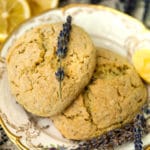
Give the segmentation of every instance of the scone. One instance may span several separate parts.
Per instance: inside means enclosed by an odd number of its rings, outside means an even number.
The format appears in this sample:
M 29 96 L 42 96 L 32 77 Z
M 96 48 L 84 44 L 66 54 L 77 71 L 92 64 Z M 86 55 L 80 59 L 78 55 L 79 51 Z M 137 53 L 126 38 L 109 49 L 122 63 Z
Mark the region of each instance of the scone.
M 91 40 L 85 31 L 78 26 L 72 25 L 72 29 L 70 33 L 70 39 L 68 45 L 68 51 L 66 57 L 63 59 L 62 64 L 65 74 L 64 80 L 62 82 L 62 99 L 59 98 L 59 83 L 56 78 L 55 73 L 59 67 L 58 62 L 58 58 L 56 54 L 57 46 L 57 40 L 59 33 L 62 28 L 62 23 L 58 23 L 54 24 L 51 24 L 39 26 L 30 30 L 17 40 L 10 49 L 7 58 L 7 63 L 8 77 L 12 93 L 15 95 L 17 102 L 21 104 L 27 110 L 33 114 L 46 117 L 47 116 L 52 116 L 58 114 L 64 110 L 80 93 L 89 82 L 95 68 L 96 60 L 96 51 Z
M 97 50 L 97 65 L 91 81 L 89 85 L 85 89 L 83 93 L 75 100 L 73 104 L 64 111 L 61 115 L 55 116 L 51 118 L 53 121 L 55 126 L 59 129 L 63 136 L 68 139 L 81 140 L 90 139 L 113 129 L 118 128 L 127 123 L 131 122 L 137 113 L 145 102 L 147 97 L 147 91 L 145 87 L 132 65 L 128 63 L 128 61 L 124 58 L 112 52 L 105 50 Z

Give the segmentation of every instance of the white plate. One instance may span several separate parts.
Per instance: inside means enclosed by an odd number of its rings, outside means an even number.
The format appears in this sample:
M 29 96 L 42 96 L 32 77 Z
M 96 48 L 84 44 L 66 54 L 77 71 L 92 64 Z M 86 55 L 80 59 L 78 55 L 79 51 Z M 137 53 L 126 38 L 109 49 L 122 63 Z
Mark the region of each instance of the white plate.
M 99 47 L 103 47 L 117 52 L 126 57 L 131 58 L 132 54 L 136 49 L 146 47 L 150 47 L 150 34 L 143 25 L 143 24 L 136 20 L 124 14 L 109 8 L 101 6 L 85 5 L 76 5 L 70 5 L 60 9 L 51 10 L 31 19 L 24 23 L 17 29 L 13 33 L 7 40 L 2 49 L 1 57 L 5 58 L 9 49 L 13 42 L 21 36 L 25 32 L 29 29 L 40 24 L 51 23 L 57 22 L 64 21 L 67 15 L 71 15 L 73 19 L 73 23 L 78 25 L 84 28 L 90 35 L 95 45 Z M 27 149 L 34 150 L 41 149 L 45 147 L 51 147 L 51 145 L 63 145 L 69 148 L 76 146 L 76 144 L 62 137 L 58 130 L 54 126 L 52 122 L 48 119 L 34 116 L 26 112 L 20 105 L 15 102 L 15 98 L 11 95 L 8 84 L 7 79 L 7 74 L 5 64 L 1 59 L 0 68 L 0 73 L 1 77 L 0 82 L 0 92 L 1 90 L 0 99 L 0 117 L 1 123 L 8 135 L 15 144 L 19 147 L 23 149 Z M 117 148 L 119 150 L 133 150 L 134 148 L 133 143 L 130 143 Z M 144 138 L 144 145 L 150 144 L 150 134 Z

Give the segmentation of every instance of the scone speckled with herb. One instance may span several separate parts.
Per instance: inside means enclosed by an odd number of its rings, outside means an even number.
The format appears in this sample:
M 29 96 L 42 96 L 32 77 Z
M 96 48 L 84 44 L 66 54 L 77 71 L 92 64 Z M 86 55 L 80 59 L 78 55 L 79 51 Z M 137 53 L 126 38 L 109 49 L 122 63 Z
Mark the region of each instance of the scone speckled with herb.
M 90 83 L 84 91 L 74 102 L 70 107 L 69 107 L 60 115 L 52 117 L 55 125 L 60 131 L 65 138 L 77 140 L 90 139 L 113 129 L 118 128 L 127 123 L 131 122 L 144 103 L 146 102 L 147 95 L 147 91 L 144 85 L 133 67 L 123 58 L 112 52 L 105 50 L 97 50 L 97 66 Z
M 42 116 L 50 116 L 58 114 L 64 110 L 80 93 L 88 83 L 92 75 L 95 68 L 96 60 L 96 51 L 91 40 L 85 31 L 76 25 L 72 25 L 72 28 L 70 34 L 70 39 L 68 45 L 68 51 L 66 57 L 63 59 L 62 64 L 65 74 L 65 76 L 61 84 L 62 88 L 61 92 L 62 94 L 62 99 L 59 98 L 59 83 L 56 78 L 55 73 L 59 67 L 58 62 L 58 58 L 56 54 L 58 37 L 60 30 L 62 30 L 62 23 L 55 23 L 57 24 L 42 25 L 38 27 L 32 29 L 26 33 L 16 41 L 10 49 L 7 58 L 7 63 L 8 77 L 12 93 L 16 96 L 16 100 L 30 112 L 37 115 Z

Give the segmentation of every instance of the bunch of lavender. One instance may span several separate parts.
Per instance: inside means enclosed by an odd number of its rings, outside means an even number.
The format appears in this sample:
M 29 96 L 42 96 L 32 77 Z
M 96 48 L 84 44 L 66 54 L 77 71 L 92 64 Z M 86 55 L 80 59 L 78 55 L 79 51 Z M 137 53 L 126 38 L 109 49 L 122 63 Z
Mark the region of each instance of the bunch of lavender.
M 146 124 L 146 119 L 145 119 L 143 114 L 138 114 L 135 118 L 133 123 L 131 123 L 127 124 L 121 128 L 112 130 L 98 137 L 94 138 L 90 140 L 84 141 L 79 142 L 79 144 L 77 148 L 71 149 L 74 150 L 89 150 L 93 149 L 106 150 L 113 149 L 117 146 L 130 141 L 130 142 L 134 140 L 135 146 L 135 150 L 142 150 L 142 139 L 141 139 L 144 134 L 147 134 L 148 130 Z M 147 114 L 148 116 L 150 113 L 150 108 L 149 108 L 146 106 L 145 105 L 142 109 L 143 113 Z M 60 150 L 56 148 L 55 148 L 51 148 L 48 150 Z M 67 150 L 64 148 L 62 148 L 62 150 Z
M 55 71 L 55 75 L 57 79 L 59 82 L 59 93 L 60 99 L 62 98 L 61 89 L 61 82 L 64 78 L 65 73 L 64 72 L 62 65 L 62 59 L 65 58 L 66 55 L 68 50 L 68 47 L 67 47 L 69 40 L 71 28 L 71 23 L 72 19 L 71 16 L 68 16 L 66 20 L 66 23 L 63 24 L 63 28 L 60 32 L 58 37 L 57 48 L 56 55 L 58 56 L 59 66 L 56 72 Z
M 119 145 L 121 145 L 124 143 L 134 140 L 135 148 L 135 150 L 142 150 L 142 137 L 143 135 L 148 133 L 148 128 L 146 124 L 146 120 L 143 114 L 138 114 L 135 118 L 133 123 L 127 124 L 123 127 L 118 129 L 115 129 L 106 133 L 99 137 L 79 143 L 79 147 L 73 150 L 82 150 L 97 149 L 101 150 L 115 149 L 113 148 Z M 148 115 L 150 114 L 150 108 L 149 108 L 146 106 L 144 106 L 142 110 L 143 112 L 144 113 Z
M 143 129 L 142 124 L 143 123 L 145 119 L 143 115 L 144 114 L 139 114 L 135 117 L 134 124 L 134 142 L 135 150 L 142 150 L 143 149 L 142 146 L 143 145 L 142 138 L 142 133 Z
M 0 127 L 0 145 L 6 144 L 4 143 L 8 141 L 8 138 L 5 133 L 1 126 Z
M 94 138 L 93 139 L 81 142 L 79 144 L 78 148 L 72 149 L 75 150 L 89 150 L 93 149 L 104 150 L 111 150 L 115 148 L 116 146 L 124 144 L 124 143 L 133 141 L 134 137 L 134 123 L 130 123 L 128 124 L 127 124 L 121 128 L 112 130 L 98 137 Z M 143 130 L 142 134 L 143 134 L 147 133 L 146 122 L 145 122 L 146 120 L 142 122 L 142 126 Z
M 141 150 L 143 149 L 142 145 L 143 145 L 142 139 L 143 127 L 146 126 L 146 120 L 143 114 L 139 114 L 135 117 L 134 124 L 134 142 L 135 150 Z M 144 106 L 142 110 L 143 112 L 144 113 L 148 115 L 150 114 L 150 108 L 147 107 L 149 106 Z

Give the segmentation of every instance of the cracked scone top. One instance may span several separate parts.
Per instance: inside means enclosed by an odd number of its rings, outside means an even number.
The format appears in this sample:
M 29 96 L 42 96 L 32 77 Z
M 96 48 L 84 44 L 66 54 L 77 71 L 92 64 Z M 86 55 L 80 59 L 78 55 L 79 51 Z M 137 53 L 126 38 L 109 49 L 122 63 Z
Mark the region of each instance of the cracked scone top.
M 61 115 L 55 116 L 51 118 L 54 122 L 55 126 L 59 129 L 63 136 L 69 139 L 80 140 L 86 139 L 90 139 L 98 136 L 108 131 L 118 128 L 127 123 L 131 122 L 137 113 L 145 102 L 147 97 L 147 91 L 144 85 L 133 67 L 123 58 L 112 52 L 105 50 L 97 50 L 97 65 L 91 81 L 82 94 L 74 101 L 72 105 L 65 110 Z
M 7 63 L 8 77 L 12 93 L 15 95 L 17 101 L 28 110 L 28 111 L 40 116 L 51 116 L 59 113 L 63 111 L 80 93 L 83 89 L 88 83 L 92 75 L 95 68 L 96 60 L 96 51 L 91 40 L 85 31 L 78 26 L 72 25 L 72 29 L 70 33 L 70 40 L 68 44 L 68 51 L 66 57 L 63 59 L 62 64 L 65 74 L 64 80 L 62 82 L 62 100 L 59 99 L 59 83 L 56 78 L 55 73 L 58 68 L 58 58 L 56 54 L 57 44 L 57 38 L 62 27 L 62 23 L 55 23 L 57 24 L 42 25 L 38 27 L 32 29 L 28 31 L 14 43 L 9 52 L 7 58 Z

